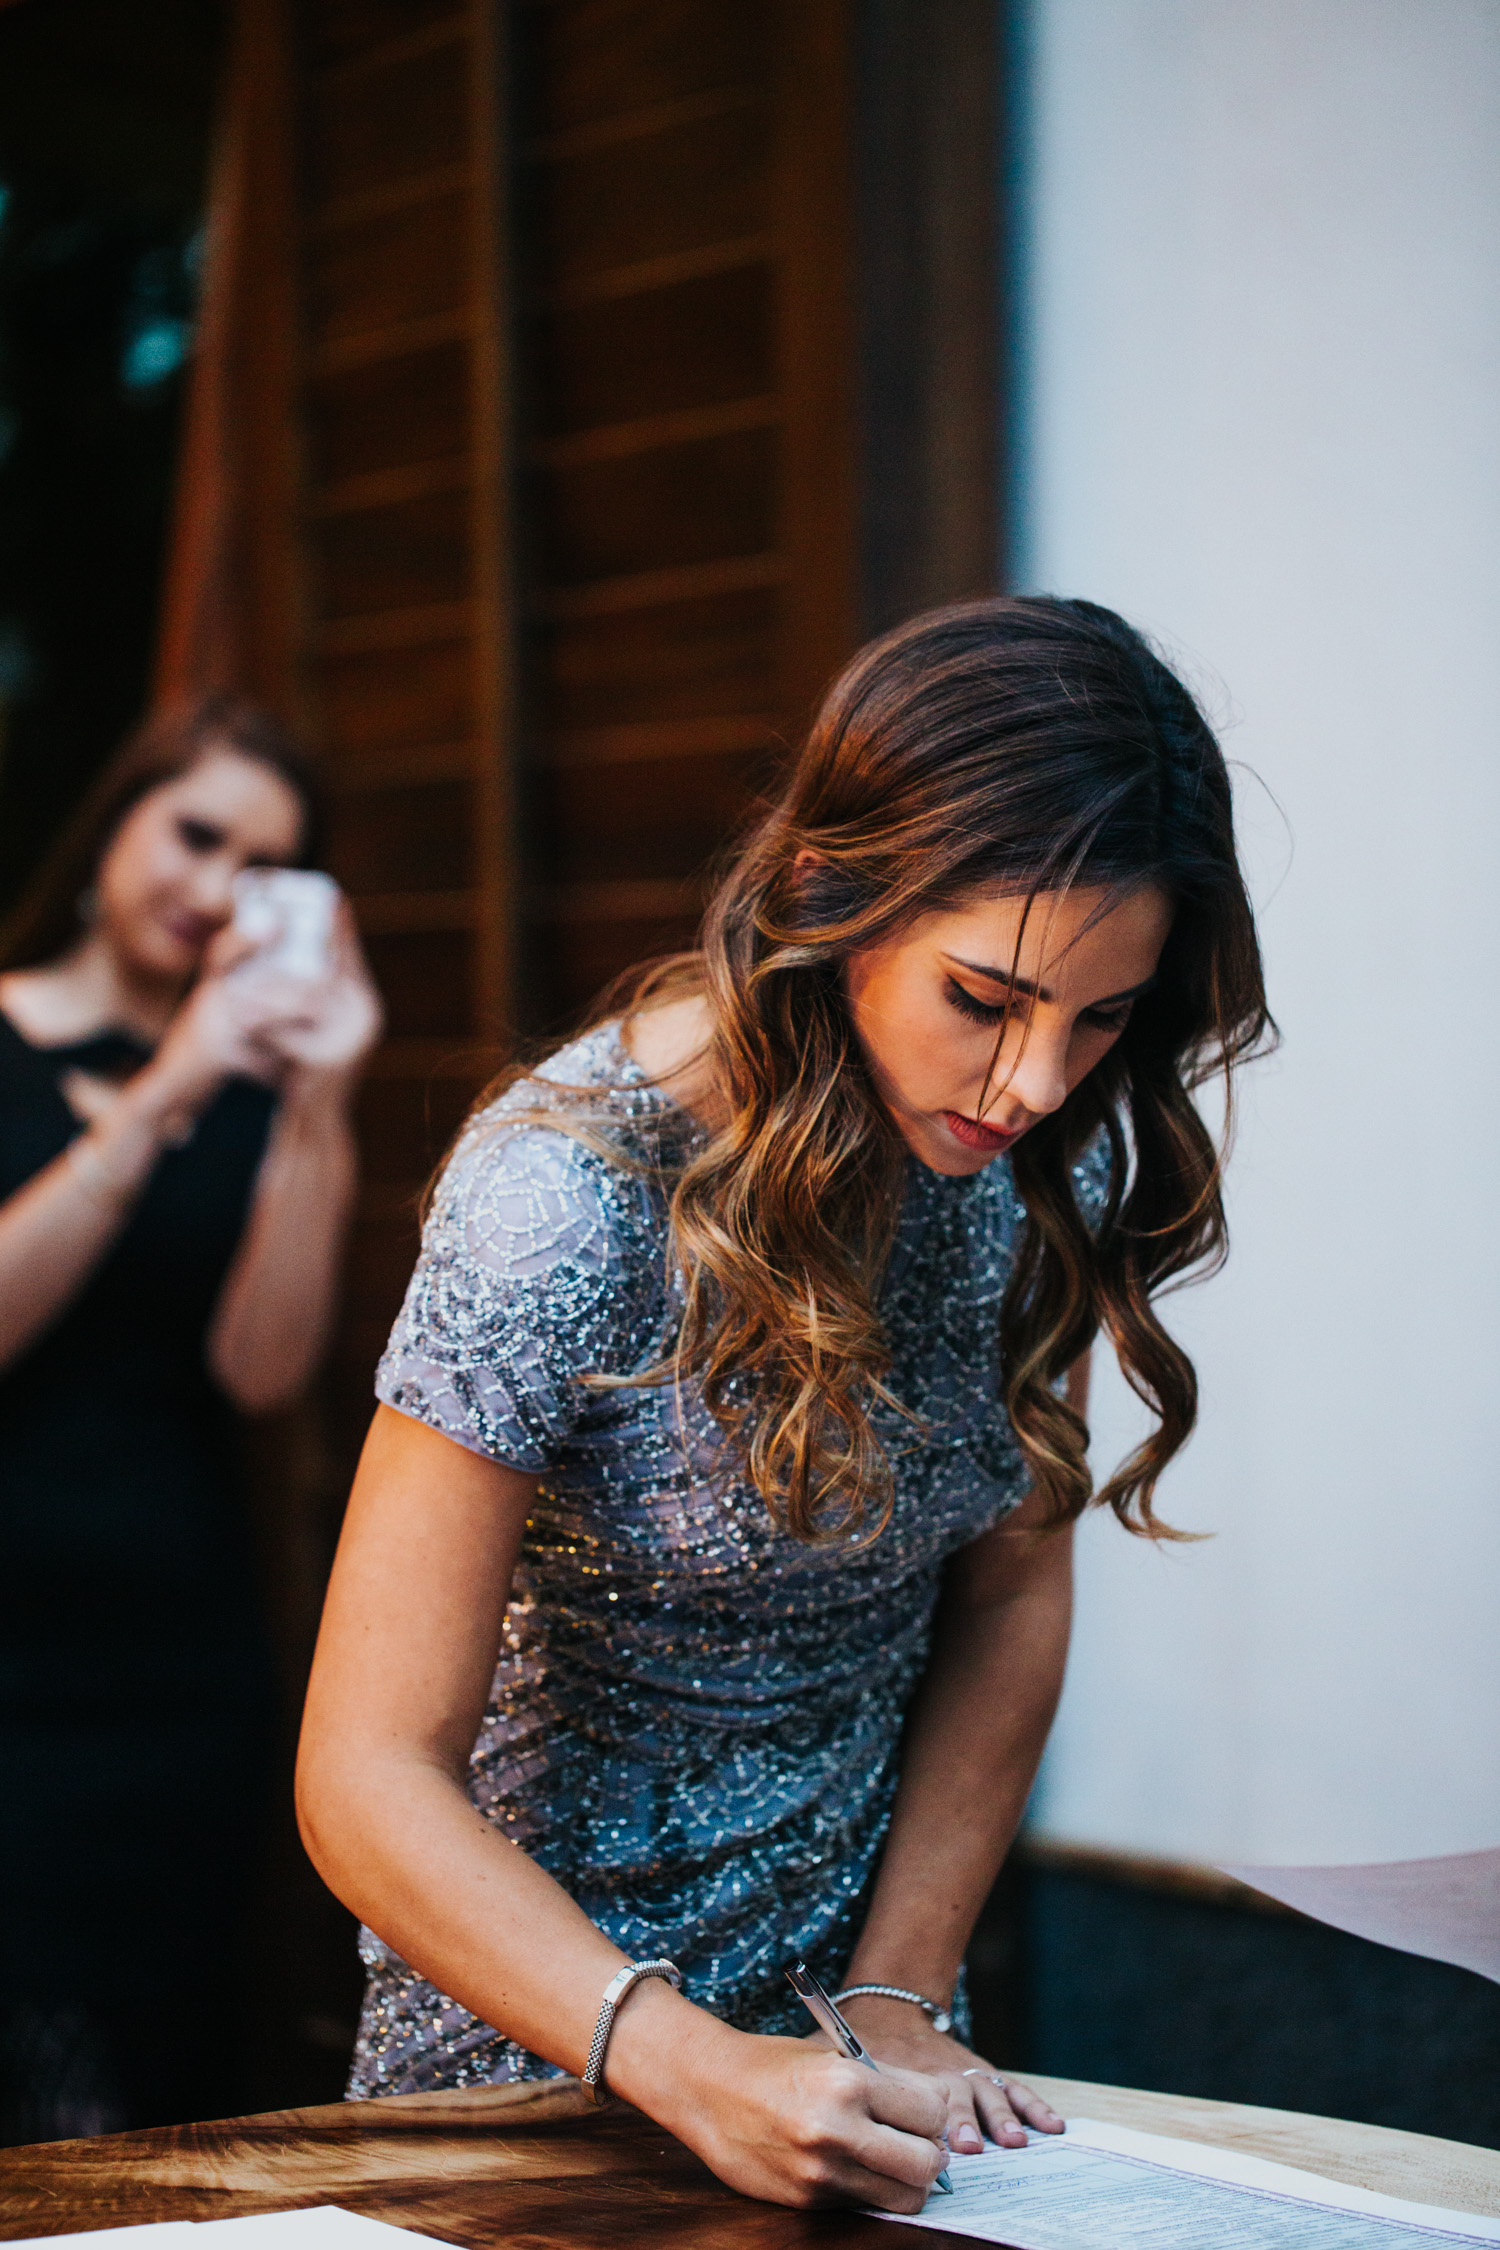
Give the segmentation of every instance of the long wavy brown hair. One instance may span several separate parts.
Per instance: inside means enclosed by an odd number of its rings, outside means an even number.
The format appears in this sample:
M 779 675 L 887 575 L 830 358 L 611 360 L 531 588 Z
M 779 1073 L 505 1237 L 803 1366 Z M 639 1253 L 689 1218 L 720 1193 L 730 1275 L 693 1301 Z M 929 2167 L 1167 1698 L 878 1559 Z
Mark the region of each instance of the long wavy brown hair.
M 1227 1247 L 1219 1152 L 1191 1094 L 1215 1073 L 1223 1077 L 1272 1035 L 1252 914 L 1235 851 L 1229 777 L 1214 733 L 1186 687 L 1145 640 L 1113 612 L 1082 600 L 985 598 L 921 616 L 865 648 L 832 685 L 784 788 L 735 856 L 708 909 L 699 953 L 640 971 L 607 1009 L 628 1014 L 694 990 L 708 1001 L 716 1125 L 671 1177 L 671 1252 L 686 1298 L 671 1360 L 632 1381 L 692 1377 L 775 1520 L 804 1541 L 877 1532 L 890 1512 L 893 1472 L 871 1408 L 893 1404 L 878 1295 L 902 1191 L 905 1151 L 873 1084 L 845 1002 L 843 969 L 852 954 L 982 892 L 1037 898 L 1082 883 L 1118 896 L 1150 883 L 1170 898 L 1174 915 L 1157 974 L 1111 1051 L 1056 1112 L 1031 1128 L 1009 1157 L 1026 1214 L 995 1338 L 1006 1407 L 1047 1519 L 1072 1520 L 1095 1498 L 1138 1534 L 1177 1537 L 1153 1510 L 1157 1483 L 1196 1420 L 1196 1374 L 1152 1302 L 1167 1284 L 1216 1268 Z M 1062 1396 L 1061 1379 L 1102 1330 L 1156 1426 L 1094 1496 L 1083 1420 Z M 1107 1139 L 1110 1182 L 1102 1217 L 1089 1224 L 1073 1192 L 1073 1165 L 1097 1135 Z

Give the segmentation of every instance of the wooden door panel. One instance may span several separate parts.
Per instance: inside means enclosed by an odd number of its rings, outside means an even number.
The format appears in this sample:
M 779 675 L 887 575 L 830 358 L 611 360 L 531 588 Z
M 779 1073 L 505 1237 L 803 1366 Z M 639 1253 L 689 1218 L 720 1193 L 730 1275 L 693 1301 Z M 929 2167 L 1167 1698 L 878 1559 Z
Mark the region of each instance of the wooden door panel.
M 548 625 L 539 648 L 537 669 L 545 724 L 551 730 L 616 729 L 640 724 L 773 712 L 777 703 L 775 635 L 779 594 L 768 587 L 754 588 Z
M 775 448 L 771 432 L 757 429 L 665 448 L 637 457 L 554 467 L 540 477 L 537 512 L 545 531 L 542 566 L 559 586 L 762 552 L 774 541 L 776 517 Z
M 725 754 L 640 759 L 612 764 L 578 763 L 539 773 L 535 784 L 543 828 L 554 840 L 554 857 L 538 871 L 565 883 L 696 877 L 742 820 L 757 776 L 764 777 L 766 757 L 753 750 L 734 750 Z
M 352 895 L 466 891 L 474 885 L 476 872 L 470 796 L 466 775 L 441 781 L 368 788 L 346 794 L 340 801 L 329 864 L 331 871 Z
M 318 482 L 332 483 L 401 466 L 467 456 L 471 443 L 474 414 L 468 346 L 459 339 L 420 349 L 386 355 L 315 376 L 307 393 L 310 466 Z
M 537 879 L 527 950 L 531 994 L 542 1021 L 577 1008 L 632 959 L 690 940 L 705 869 L 774 767 L 808 678 L 833 667 L 853 639 L 853 527 L 846 482 L 833 473 L 801 514 L 787 502 L 794 463 L 835 462 L 852 447 L 852 371 L 831 370 L 849 330 L 840 309 L 848 132 L 841 64 L 849 27 L 841 0 L 640 0 L 553 0 L 530 9 L 517 86 L 524 141 L 518 243 L 534 410 L 526 491 L 529 630 L 528 861 Z
M 771 120 L 759 97 L 735 93 L 718 112 L 537 162 L 529 187 L 527 216 L 535 228 L 540 265 L 554 285 L 763 233 L 770 222 L 769 156 Z
M 452 20 L 455 0 L 321 0 L 318 6 L 307 11 L 306 23 L 308 59 L 315 64 L 344 61 Z
M 424 1077 L 383 1075 L 369 1079 L 361 1089 L 358 1122 L 363 1144 L 369 1151 L 365 1175 L 372 1185 L 394 1187 L 405 1194 L 429 1176 L 462 1123 L 472 1097 L 469 1081 L 434 1072 Z
M 375 51 L 375 58 L 341 64 L 313 83 L 310 121 L 310 179 L 316 203 L 327 204 L 366 194 L 388 195 L 393 188 L 464 163 L 470 158 L 467 103 L 469 58 L 464 38 L 466 18 L 460 11 L 436 25 L 431 35 L 442 42 L 422 48 L 409 39 Z
M 316 538 L 325 615 L 331 620 L 457 602 L 471 590 L 472 582 L 470 501 L 465 491 L 444 491 L 385 506 L 358 508 L 322 523 Z
M 469 640 L 452 638 L 326 656 L 321 666 L 321 711 L 324 742 L 334 762 L 350 766 L 407 747 L 415 750 L 433 743 L 469 743 L 475 735 L 476 719 L 472 655 Z
M 762 262 L 599 303 L 560 307 L 538 323 L 533 343 L 538 431 L 551 437 L 693 407 L 768 395 L 775 383 L 774 308 L 771 274 Z
M 462 1042 L 473 1038 L 476 994 L 472 937 L 468 931 L 451 929 L 411 929 L 381 933 L 366 927 L 365 945 L 387 1006 L 387 1033 L 392 1039 L 433 1037 Z
M 724 0 L 586 0 L 584 5 L 530 7 L 526 71 L 537 113 L 551 130 L 582 126 L 727 87 L 767 83 L 771 64 L 768 11 L 751 0 L 728 6 Z
M 349 1303 L 329 1390 L 334 1412 L 356 1432 L 367 1409 L 371 1370 L 409 1270 L 421 1182 L 493 1061 L 493 1042 L 510 1011 L 513 819 L 510 607 L 509 260 L 503 222 L 512 152 L 502 141 L 509 0 L 293 0 L 301 45 L 302 290 L 306 327 L 301 400 L 306 465 L 307 694 L 333 787 L 331 865 L 349 890 L 387 1010 L 387 1033 L 360 1112 L 368 1176 L 380 1189 L 362 1200 L 354 1232 Z
M 907 510 L 928 456 L 945 464 L 933 519 L 944 539 L 976 446 L 948 428 L 972 409 L 988 300 L 955 280 L 987 174 L 971 80 L 990 77 L 981 0 L 292 0 L 301 41 L 308 695 L 335 782 L 334 845 L 388 993 L 393 1034 L 379 1071 L 417 1083 L 453 1040 L 474 1042 L 473 1083 L 497 1025 L 554 1022 L 636 956 L 689 937 L 704 868 L 799 733 L 816 690 L 856 640 L 859 476 Z M 932 326 L 920 280 L 927 176 L 950 182 L 956 131 L 968 134 L 963 209 L 943 240 L 943 298 Z M 856 257 L 849 205 L 855 162 L 878 227 L 860 255 L 886 260 L 856 375 Z M 905 556 L 934 542 L 891 538 L 892 506 L 865 509 L 886 544 L 884 600 Z M 900 404 L 914 383 L 931 393 L 928 423 L 898 462 Z M 879 426 L 881 456 L 862 465 L 855 419 L 861 380 Z M 856 45 L 874 127 L 857 150 L 851 97 Z M 525 976 L 513 974 L 512 923 L 525 924 Z
M 404 1181 L 386 1181 L 369 1177 L 361 1185 L 362 1244 L 358 1273 L 362 1297 L 399 1295 L 409 1277 L 411 1257 L 410 1244 L 418 1222 L 417 1200 L 408 1192 Z
M 393 1314 L 386 1308 L 399 1308 L 411 1271 L 419 1239 L 418 1196 L 408 1191 L 404 1183 L 367 1182 L 362 1193 L 346 1284 L 351 1303 L 360 1308 L 345 1330 L 338 1362 L 353 1380 L 360 1416 L 358 1426 L 361 1437 L 373 1410 L 370 1389 L 371 1373 L 386 1343 Z
M 325 346 L 465 309 L 470 295 L 473 254 L 471 195 L 459 186 L 401 205 L 310 232 L 305 263 L 305 288 L 311 339 Z
M 578 995 L 597 996 L 629 965 L 689 949 L 694 944 L 702 901 L 701 889 L 686 891 L 680 912 L 656 913 L 623 906 L 613 899 L 562 899 L 555 913 L 534 925 L 530 947 L 537 1023 L 550 1030 L 563 1031 L 582 1005 Z

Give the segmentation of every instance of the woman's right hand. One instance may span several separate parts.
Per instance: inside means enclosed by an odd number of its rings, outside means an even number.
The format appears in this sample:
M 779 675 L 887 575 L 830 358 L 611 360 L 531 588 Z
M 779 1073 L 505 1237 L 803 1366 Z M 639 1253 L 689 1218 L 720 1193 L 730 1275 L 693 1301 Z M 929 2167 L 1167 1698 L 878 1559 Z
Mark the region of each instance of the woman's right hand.
M 800 2039 L 742 2033 L 709 2019 L 714 2028 L 706 2037 L 672 2041 L 672 2086 L 636 2085 L 645 2057 L 638 2051 L 620 2089 L 687 2143 L 722 2181 L 746 2195 L 786 2205 L 862 2204 L 907 2217 L 921 2212 L 948 2154 L 943 2138 L 947 2105 L 932 2078 L 894 2068 L 877 2073 Z
M 227 1079 L 237 1076 L 273 1083 L 280 1069 L 273 1044 L 277 1034 L 298 1022 L 300 995 L 280 988 L 268 992 L 259 981 L 230 974 L 254 947 L 230 926 L 210 945 L 201 976 L 175 1015 L 150 1064 L 131 1083 L 131 1093 L 181 1127 L 187 1129 Z

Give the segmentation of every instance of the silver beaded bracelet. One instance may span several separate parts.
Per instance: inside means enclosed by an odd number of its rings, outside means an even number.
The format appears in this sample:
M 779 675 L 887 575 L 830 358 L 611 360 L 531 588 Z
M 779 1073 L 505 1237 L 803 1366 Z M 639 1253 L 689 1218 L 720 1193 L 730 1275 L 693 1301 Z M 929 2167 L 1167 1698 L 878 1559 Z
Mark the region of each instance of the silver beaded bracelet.
M 614 2021 L 622 2002 L 636 1983 L 650 1979 L 666 1980 L 679 1992 L 682 1988 L 682 1976 L 675 1964 L 667 1959 L 661 1958 L 639 1963 L 627 1963 L 606 1985 L 581 2083 L 585 2094 L 597 2106 L 603 2106 L 612 2098 L 603 2081 L 603 2068 Z
M 864 1995 L 886 1997 L 911 2003 L 919 2007 L 929 2018 L 935 2031 L 946 2034 L 952 2027 L 952 2015 L 948 2008 L 915 1991 L 879 1983 L 861 1983 L 844 1989 L 833 1996 L 836 2006 L 853 1997 Z

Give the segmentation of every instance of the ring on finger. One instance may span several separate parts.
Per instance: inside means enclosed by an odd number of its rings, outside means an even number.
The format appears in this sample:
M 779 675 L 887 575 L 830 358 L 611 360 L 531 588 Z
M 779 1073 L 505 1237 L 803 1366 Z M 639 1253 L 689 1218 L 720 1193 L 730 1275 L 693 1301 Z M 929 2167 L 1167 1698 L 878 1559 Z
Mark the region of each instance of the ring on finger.
M 1006 2091 L 1006 2084 L 1002 2076 L 987 2072 L 979 2068 L 975 2067 L 966 2070 L 960 2074 L 965 2077 L 972 2076 L 985 2076 L 989 2082 L 1001 2090 Z

